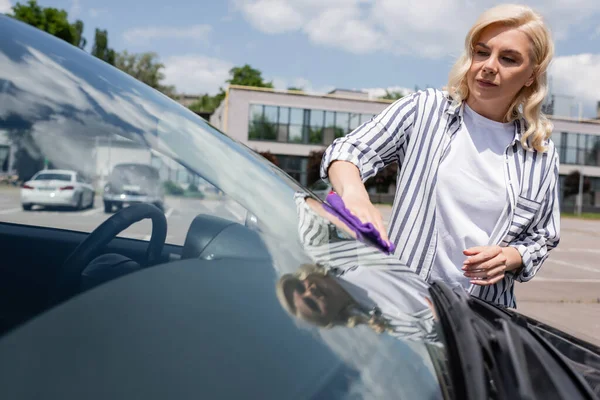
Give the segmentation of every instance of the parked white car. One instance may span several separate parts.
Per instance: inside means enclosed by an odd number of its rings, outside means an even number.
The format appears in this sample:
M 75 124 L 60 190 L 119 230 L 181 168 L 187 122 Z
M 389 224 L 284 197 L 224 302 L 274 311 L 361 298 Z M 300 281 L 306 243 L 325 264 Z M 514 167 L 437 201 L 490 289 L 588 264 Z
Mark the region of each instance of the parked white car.
M 64 206 L 71 207 L 75 209 L 93 208 L 95 194 L 93 186 L 87 182 L 80 174 L 74 171 L 66 170 L 43 170 L 34 175 L 31 180 L 24 183 L 21 189 L 21 202 L 24 210 L 31 210 L 34 205 L 47 206 Z

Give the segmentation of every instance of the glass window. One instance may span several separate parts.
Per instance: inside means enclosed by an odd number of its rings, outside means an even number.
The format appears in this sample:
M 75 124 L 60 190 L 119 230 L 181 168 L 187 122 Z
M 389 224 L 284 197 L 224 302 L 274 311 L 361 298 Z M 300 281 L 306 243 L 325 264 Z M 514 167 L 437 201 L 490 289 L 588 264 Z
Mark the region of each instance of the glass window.
M 320 110 L 310 110 L 310 123 L 311 127 L 316 127 L 320 128 L 323 126 L 324 118 L 324 111 Z
M 359 127 L 361 123 L 360 122 L 361 115 L 357 113 L 350 113 L 349 116 L 349 129 L 352 130 L 353 130 Z
M 577 153 L 576 148 L 568 148 L 566 149 L 565 160 L 565 164 L 576 164 L 577 160 Z
M 250 124 L 249 134 L 249 138 L 259 140 L 276 140 L 277 136 L 277 129 L 275 124 L 258 122 L 254 122 Z
M 250 120 L 253 121 L 257 121 L 261 120 L 263 113 L 263 106 L 254 104 L 250 106 Z
M 321 127 L 309 127 L 309 143 L 312 144 L 322 144 L 323 142 L 323 128 Z
M 566 133 L 567 139 L 567 146 L 569 147 L 573 147 L 573 148 L 577 147 L 578 134 L 576 133 L 568 133 L 567 135 Z
M 583 134 L 579 134 L 578 137 L 578 147 L 581 149 L 585 149 L 586 147 L 586 143 L 589 135 Z
M 553 132 L 551 138 L 557 148 L 561 147 L 562 132 Z
M 53 173 L 42 173 L 33 178 L 33 180 L 40 181 L 47 181 L 51 180 L 62 181 L 70 182 L 72 179 L 72 175 L 67 174 Z
M 304 121 L 303 109 L 295 108 L 291 108 L 290 113 L 290 124 L 297 125 L 302 125 Z
M 585 163 L 588 165 L 599 166 L 600 157 L 599 159 L 600 152 L 600 136 L 594 136 L 590 135 L 588 138 L 586 149 Z
M 289 129 L 289 125 L 285 125 L 279 124 L 277 127 L 277 141 L 282 142 L 287 142 L 288 138 Z
M 290 125 L 289 130 L 289 142 L 294 143 L 303 143 L 302 134 L 303 128 L 302 130 L 302 125 Z
M 373 114 L 362 114 L 361 117 L 361 124 L 362 124 L 371 120 L 374 116 Z
M 265 106 L 264 109 L 264 122 L 267 123 L 271 123 L 276 124 L 278 120 L 278 107 L 276 106 Z
M 278 162 L 280 167 L 293 178 L 295 179 L 303 185 L 306 185 L 307 175 L 308 162 L 308 158 L 295 156 L 277 155 Z
M 290 108 L 288 107 L 280 107 L 279 110 L 279 124 L 289 124 L 290 118 Z
M 325 126 L 327 127 L 331 127 L 335 125 L 335 112 L 331 111 L 326 111 L 325 114 Z
M 342 136 L 349 132 L 349 114 L 345 112 L 337 112 L 336 115 L 336 127 L 337 127 L 341 130 L 342 134 Z M 338 137 L 337 133 L 335 137 Z

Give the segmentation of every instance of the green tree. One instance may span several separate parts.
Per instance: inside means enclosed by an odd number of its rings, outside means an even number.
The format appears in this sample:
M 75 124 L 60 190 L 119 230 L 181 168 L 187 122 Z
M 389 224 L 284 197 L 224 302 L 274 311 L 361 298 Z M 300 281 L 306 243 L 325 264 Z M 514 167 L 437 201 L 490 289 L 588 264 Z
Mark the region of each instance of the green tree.
M 395 100 L 397 100 L 405 96 L 405 93 L 398 91 L 393 91 L 391 92 L 387 90 L 385 95 L 380 97 L 380 99 Z
M 290 86 L 292 87 L 288 87 L 287 90 L 290 91 L 304 92 L 304 90 L 305 89 L 296 87 Z
M 263 80 L 261 71 L 255 69 L 249 65 L 247 64 L 240 67 L 235 67 L 230 70 L 230 78 L 226 82 L 232 85 L 237 85 L 259 87 L 269 88 L 273 88 L 272 82 L 266 82 Z
M 207 112 L 212 113 L 219 105 L 222 100 L 221 96 L 212 96 L 205 94 L 191 104 L 188 108 L 195 112 Z
M 160 83 L 165 77 L 163 71 L 164 65 L 158 59 L 158 54 L 151 52 L 138 54 L 125 52 L 115 54 L 115 66 L 135 78 L 151 87 L 156 89 L 169 96 L 173 97 L 175 94 L 175 90 L 173 86 L 166 86 Z
M 68 16 L 67 11 L 49 7 L 42 7 L 38 5 L 36 0 L 30 0 L 25 4 L 16 3 L 13 9 L 13 14 L 8 15 L 12 17 L 53 35 L 82 49 L 86 46 L 86 40 L 82 36 L 84 25 L 82 21 L 78 20 L 74 23 L 68 22 Z
M 249 86 L 256 87 L 273 88 L 272 82 L 265 82 L 262 76 L 262 72 L 254 68 L 247 64 L 243 65 L 244 66 L 231 68 L 229 72 L 230 78 L 225 82 L 231 85 Z M 221 103 L 225 97 L 225 90 L 221 87 L 218 94 L 211 96 L 206 94 L 190 105 L 189 107 L 192 111 L 199 112 L 207 112 L 212 113 Z M 262 128 L 257 127 L 256 129 L 262 131 Z M 266 133 L 270 136 L 271 132 Z
M 272 163 L 277 166 L 279 165 L 277 157 L 269 151 L 265 151 L 267 152 L 258 152 L 259 154 Z
M 116 52 L 112 49 L 108 47 L 108 34 L 106 30 L 95 29 L 95 35 L 94 42 L 91 53 L 94 56 L 108 63 L 108 64 L 115 65 L 116 56 Z

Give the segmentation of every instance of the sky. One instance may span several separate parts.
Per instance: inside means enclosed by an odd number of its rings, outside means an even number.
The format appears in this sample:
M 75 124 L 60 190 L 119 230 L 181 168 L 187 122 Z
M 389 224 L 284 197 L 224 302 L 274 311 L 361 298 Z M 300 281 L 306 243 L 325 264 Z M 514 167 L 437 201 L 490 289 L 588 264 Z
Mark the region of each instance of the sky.
M 225 84 L 230 67 L 248 64 L 262 71 L 264 79 L 273 82 L 276 88 L 300 87 L 309 92 L 324 93 L 336 88 L 366 90 L 374 97 L 386 91 L 444 86 L 450 68 L 462 49 L 465 34 L 481 12 L 499 3 L 486 0 L 328 0 L 111 0 L 38 0 L 39 4 L 68 10 L 70 20 L 81 19 L 85 25 L 84 35 L 88 41 L 87 50 L 91 49 L 95 28 L 108 29 L 109 46 L 118 51 L 141 52 L 154 51 L 165 65 L 165 83 L 175 85 L 179 93 L 194 94 L 215 93 Z M 551 28 L 556 47 L 556 54 L 550 69 L 551 87 L 561 104 L 560 109 L 575 116 L 581 111 L 584 117 L 596 117 L 596 105 L 600 98 L 600 0 L 532 0 L 523 2 L 542 14 Z M 0 12 L 8 12 L 16 0 L 0 0 Z

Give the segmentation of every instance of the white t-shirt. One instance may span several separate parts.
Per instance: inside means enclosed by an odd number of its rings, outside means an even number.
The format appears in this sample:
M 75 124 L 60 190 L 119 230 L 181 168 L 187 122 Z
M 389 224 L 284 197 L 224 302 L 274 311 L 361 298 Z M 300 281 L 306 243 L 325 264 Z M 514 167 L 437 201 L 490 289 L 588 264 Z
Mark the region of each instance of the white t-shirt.
M 463 275 L 462 267 L 466 257 L 462 250 L 477 246 L 485 246 L 489 244 L 490 237 L 508 201 L 503 165 L 506 149 L 513 139 L 515 134 L 514 123 L 502 123 L 490 120 L 478 114 L 465 104 L 461 129 L 456 133 L 439 167 L 436 197 L 437 201 L 436 218 L 438 230 L 438 239 L 436 256 L 431 274 L 431 279 L 440 279 L 452 285 L 460 284 L 468 290 L 471 280 Z

